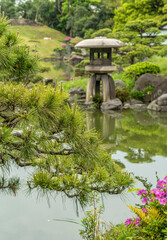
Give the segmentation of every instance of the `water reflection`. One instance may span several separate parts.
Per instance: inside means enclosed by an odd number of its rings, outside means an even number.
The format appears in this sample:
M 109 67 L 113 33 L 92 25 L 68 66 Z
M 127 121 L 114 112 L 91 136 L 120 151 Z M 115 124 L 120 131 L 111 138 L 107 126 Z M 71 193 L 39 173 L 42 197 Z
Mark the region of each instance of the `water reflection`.
M 114 137 L 116 137 L 114 133 L 115 133 L 115 122 L 116 122 L 115 118 L 111 115 L 107 114 L 103 114 L 99 111 L 97 112 L 87 112 L 86 122 L 87 126 L 87 129 L 91 129 L 94 128 L 100 132 L 102 137 L 104 140 L 104 142 L 112 142 L 114 143 L 116 138 Z
M 73 71 L 73 70 L 72 66 L 67 63 L 68 62 L 62 61 L 57 61 L 54 63 L 54 67 L 57 71 L 61 71 L 62 75 L 62 79 L 67 81 L 71 80 L 72 75 Z
M 87 112 L 87 128 L 89 129 L 94 128 L 100 132 L 105 144 L 106 148 L 113 154 L 117 151 L 121 151 L 126 153 L 126 159 L 130 162 L 135 163 L 150 162 L 154 162 L 153 157 L 157 155 L 167 157 L 167 114 L 157 114 L 154 112 L 143 112 L 127 111 L 127 110 L 121 113 L 109 112 L 111 113 L 91 112 Z

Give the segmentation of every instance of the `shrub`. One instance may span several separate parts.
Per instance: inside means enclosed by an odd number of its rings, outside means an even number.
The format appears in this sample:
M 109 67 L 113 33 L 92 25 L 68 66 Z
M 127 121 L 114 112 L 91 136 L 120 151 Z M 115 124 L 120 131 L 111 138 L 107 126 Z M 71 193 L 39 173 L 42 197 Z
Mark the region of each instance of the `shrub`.
M 150 101 L 152 98 L 152 94 L 155 87 L 153 86 L 149 86 L 142 91 L 135 90 L 130 93 L 131 98 L 132 98 L 143 101 Z
M 99 110 L 101 105 L 103 101 L 103 100 L 102 96 L 99 95 L 101 94 L 96 94 L 93 98 L 93 102 L 94 102 L 96 107 L 97 107 Z
M 102 238 L 97 238 L 97 240 L 101 240 L 99 239 L 106 240 L 125 240 L 129 239 L 134 240 L 146 240 L 146 238 L 142 238 L 142 236 L 138 236 L 138 230 L 134 228 L 128 227 L 123 223 L 122 224 L 114 226 L 112 226 L 111 225 L 110 230 L 106 231 L 106 233 L 105 233 L 100 237 Z
M 48 72 L 50 71 L 50 67 L 45 66 L 41 66 L 39 70 L 41 73 Z
M 122 89 L 116 88 L 116 97 L 120 99 L 123 103 L 127 101 L 128 99 L 129 101 L 130 96 L 128 91 L 125 89 L 124 90 Z
M 154 90 L 155 86 L 150 86 L 146 87 L 143 91 L 144 94 L 148 94 L 148 95 L 152 94 L 152 93 Z
M 75 66 L 75 77 L 82 76 L 89 76 L 90 74 L 89 73 L 85 71 L 85 66 L 88 65 L 89 65 L 90 61 L 85 59 L 86 60 L 83 60 L 79 63 L 76 65 Z
M 93 33 L 91 36 L 93 38 L 101 36 L 103 36 L 107 37 L 109 33 L 110 35 L 112 32 L 113 31 L 109 28 L 104 28 L 102 29 L 101 29 Z
M 130 93 L 131 98 L 132 98 L 143 101 L 145 96 L 144 92 L 142 91 L 135 90 Z
M 143 204 L 138 204 L 137 203 L 135 207 L 127 205 L 137 216 L 137 217 L 127 219 L 124 224 L 122 224 L 115 226 L 111 226 L 109 231 L 102 235 L 102 239 L 109 240 L 124 240 L 122 239 L 148 240 L 152 239 L 157 240 L 163 240 L 167 239 L 167 175 L 163 180 L 159 180 L 157 183 L 156 188 L 152 189 L 152 185 L 145 183 L 144 185 L 147 189 L 132 189 L 132 191 L 137 191 L 137 195 L 141 198 Z
M 86 73 L 85 70 L 80 68 L 75 68 L 75 77 L 82 77 L 87 75 L 87 71 Z
M 90 61 L 85 59 L 86 60 L 83 60 L 74 67 L 79 68 L 86 68 L 84 67 L 90 64 Z
M 139 227 L 139 231 L 144 235 L 150 239 L 166 239 L 165 234 L 166 236 L 167 224 L 167 211 L 166 213 L 167 207 L 167 176 L 162 180 L 158 181 L 155 189 L 142 189 L 137 191 L 137 195 L 141 198 L 143 205 L 136 205 L 136 207 L 131 206 L 127 206 L 139 217 L 137 217 L 137 221 L 132 219 L 127 219 L 125 225 L 132 226 L 135 228 Z
M 148 73 L 150 73 L 155 74 L 160 72 L 160 68 L 159 66 L 148 61 L 144 61 L 146 62 L 142 62 L 134 64 L 126 68 L 124 73 L 124 77 L 129 78 L 135 79 L 135 80 L 140 76 L 143 74 Z

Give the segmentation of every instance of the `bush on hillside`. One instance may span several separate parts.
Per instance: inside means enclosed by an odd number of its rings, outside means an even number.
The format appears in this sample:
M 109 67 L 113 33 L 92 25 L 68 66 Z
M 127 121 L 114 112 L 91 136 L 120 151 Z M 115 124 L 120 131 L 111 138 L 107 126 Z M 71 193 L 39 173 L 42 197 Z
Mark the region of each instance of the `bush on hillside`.
M 101 36 L 107 37 L 109 36 L 107 35 L 112 33 L 112 30 L 109 28 L 105 28 L 101 29 L 93 33 L 91 36 L 93 38 Z
M 85 59 L 86 60 L 83 60 L 75 66 L 77 67 L 75 68 L 86 68 L 84 67 L 90 64 L 90 61 Z
M 124 73 L 124 77 L 133 79 L 137 80 L 137 78 L 143 74 L 148 73 L 156 74 L 160 72 L 160 68 L 159 66 L 148 61 L 144 61 L 146 62 L 142 62 L 134 64 L 126 68 Z

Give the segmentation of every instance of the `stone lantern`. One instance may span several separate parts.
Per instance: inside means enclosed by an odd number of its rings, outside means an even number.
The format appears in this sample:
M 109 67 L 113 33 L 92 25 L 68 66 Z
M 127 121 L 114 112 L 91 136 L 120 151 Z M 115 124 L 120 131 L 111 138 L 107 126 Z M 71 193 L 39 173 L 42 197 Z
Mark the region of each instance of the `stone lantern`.
M 116 39 L 109 39 L 105 37 L 97 37 L 93 39 L 87 39 L 80 42 L 74 47 L 79 48 L 90 48 L 90 65 L 85 66 L 85 70 L 89 72 L 94 73 L 90 78 L 87 85 L 86 99 L 86 103 L 91 103 L 93 98 L 96 94 L 100 94 L 100 85 L 102 81 L 102 88 L 103 102 L 107 102 L 111 99 L 115 98 L 115 86 L 113 78 L 108 74 L 116 70 L 116 66 L 112 66 L 112 48 L 117 48 L 125 46 L 126 45 L 122 42 Z

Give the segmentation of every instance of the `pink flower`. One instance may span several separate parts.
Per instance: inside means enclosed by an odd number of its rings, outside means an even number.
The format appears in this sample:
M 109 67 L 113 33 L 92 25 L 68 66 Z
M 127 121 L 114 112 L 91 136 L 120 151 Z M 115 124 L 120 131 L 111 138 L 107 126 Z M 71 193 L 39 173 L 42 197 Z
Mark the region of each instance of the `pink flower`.
M 164 180 L 167 181 L 167 176 L 166 177 L 165 175 Z
M 146 204 L 147 202 L 147 197 L 145 197 L 142 199 L 142 203 Z
M 71 37 L 67 37 L 66 39 L 65 37 L 65 41 L 70 41 L 71 39 Z
M 133 220 L 130 218 L 126 219 L 125 224 L 126 225 L 132 225 L 130 224 L 134 225 L 139 226 L 140 222 L 139 223 L 140 217 L 137 217 L 137 218 Z
M 140 217 L 138 217 L 134 220 L 134 224 L 137 226 L 141 225 L 140 224 Z
M 157 182 L 157 188 L 158 186 L 163 187 L 164 183 L 165 183 L 164 180 L 161 180 Z
M 128 218 L 127 220 L 126 218 L 125 225 L 129 225 L 133 223 L 132 219 L 130 218 Z
M 160 205 L 164 205 L 165 207 L 167 200 L 166 198 L 161 199 L 159 200 L 160 204 Z
M 63 75 L 65 75 L 67 73 L 63 71 L 62 74 Z
M 147 209 L 143 207 L 142 210 L 144 213 L 148 213 L 148 210 Z
M 66 44 L 62 44 L 62 47 L 66 47 Z
M 67 75 L 66 80 L 70 80 L 71 78 L 72 77 L 68 76 Z
M 143 194 L 143 195 L 147 195 L 147 191 L 143 189 L 141 190 L 139 190 L 137 194 L 139 196 Z

